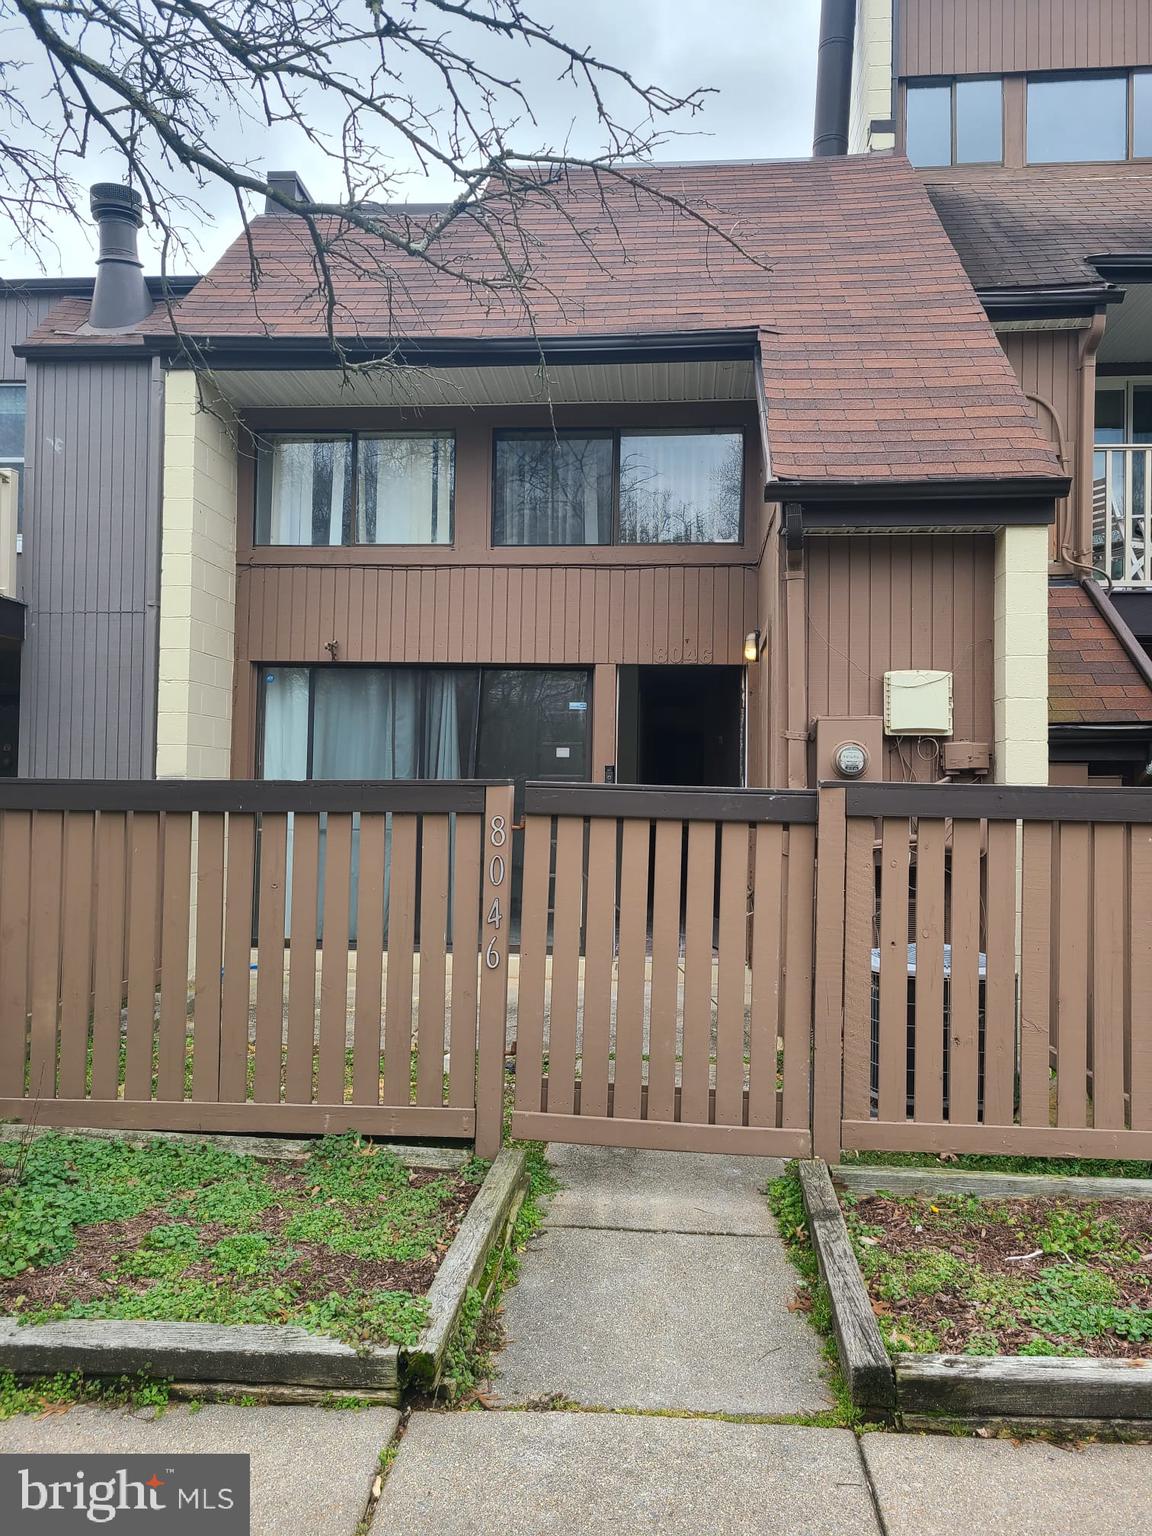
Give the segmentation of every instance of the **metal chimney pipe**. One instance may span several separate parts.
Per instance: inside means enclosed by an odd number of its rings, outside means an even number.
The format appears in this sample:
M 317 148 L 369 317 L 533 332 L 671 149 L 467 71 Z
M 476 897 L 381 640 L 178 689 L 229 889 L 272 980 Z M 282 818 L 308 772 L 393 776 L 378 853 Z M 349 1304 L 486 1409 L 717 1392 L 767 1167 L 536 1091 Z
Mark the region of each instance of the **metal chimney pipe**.
M 818 157 L 848 154 L 849 124 L 856 11 L 856 0 L 822 0 L 817 76 L 813 154 Z
M 117 184 L 98 184 L 91 187 L 90 199 L 91 211 L 99 229 L 99 255 L 89 323 L 93 330 L 116 331 L 128 329 L 151 313 L 154 306 L 145 281 L 137 247 L 137 232 L 143 223 L 141 195 L 134 189 Z

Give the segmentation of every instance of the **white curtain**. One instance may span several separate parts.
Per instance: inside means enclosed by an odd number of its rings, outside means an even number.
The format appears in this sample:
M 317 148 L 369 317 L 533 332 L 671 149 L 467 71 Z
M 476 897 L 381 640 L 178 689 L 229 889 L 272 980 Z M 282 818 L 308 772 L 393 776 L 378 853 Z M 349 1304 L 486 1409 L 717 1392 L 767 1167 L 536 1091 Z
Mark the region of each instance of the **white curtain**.
M 408 545 L 445 544 L 451 540 L 451 499 L 453 468 L 453 438 L 447 435 L 391 436 L 362 436 L 358 441 L 357 536 L 360 543 Z
M 259 539 L 272 545 L 340 545 L 343 541 L 343 515 L 350 439 L 269 437 L 262 445 L 259 472 L 261 479 Z
M 609 438 L 572 438 L 544 435 L 497 439 L 495 540 L 500 545 L 574 545 L 607 543 L 611 537 L 611 484 L 612 444 Z

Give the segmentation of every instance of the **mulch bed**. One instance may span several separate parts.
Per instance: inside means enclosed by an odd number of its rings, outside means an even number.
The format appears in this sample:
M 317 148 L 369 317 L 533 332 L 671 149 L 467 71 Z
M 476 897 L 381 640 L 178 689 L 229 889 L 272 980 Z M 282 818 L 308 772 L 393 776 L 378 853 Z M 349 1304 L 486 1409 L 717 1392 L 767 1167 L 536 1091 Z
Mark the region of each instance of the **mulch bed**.
M 1152 1358 L 1152 1338 L 1124 1337 L 1125 1326 L 1152 1329 L 1152 1204 L 1132 1200 L 1033 1198 L 994 1201 L 960 1197 L 894 1197 L 880 1194 L 845 1200 L 845 1213 L 877 1317 L 892 1348 L 932 1348 L 947 1353 L 1068 1353 L 1104 1358 Z M 1090 1291 L 1095 1275 L 1114 1293 L 1109 1303 L 1092 1313 L 1087 1333 L 1080 1331 L 1078 1313 L 1065 1332 L 1011 1316 L 1014 1299 L 1048 1292 L 1052 1284 L 1082 1283 Z M 933 1255 L 948 1255 L 977 1271 L 974 1297 L 965 1281 L 943 1284 L 932 1294 L 899 1294 L 902 1276 Z M 1107 1324 L 1113 1309 L 1147 1312 L 1150 1317 L 1112 1328 Z M 1039 1251 L 1042 1242 L 1052 1243 L 1053 1224 L 1070 1235 L 1066 1252 Z M 914 1341 L 934 1335 L 931 1347 Z M 986 1347 L 990 1335 L 995 1338 L 995 1351 Z M 985 1347 L 971 1349 L 978 1337 Z
M 150 1279 L 128 1275 L 117 1268 L 116 1260 L 140 1246 L 156 1226 L 187 1226 L 207 1248 L 237 1230 L 223 1223 L 196 1222 L 155 1207 L 130 1218 L 78 1227 L 73 1250 L 60 1262 L 0 1279 L 0 1313 L 41 1311 L 59 1304 L 93 1301 L 129 1289 L 143 1294 L 154 1282 Z M 416 1297 L 425 1294 L 479 1186 L 442 1171 L 411 1171 L 408 1184 L 418 1188 L 442 1179 L 451 1182 L 452 1191 L 439 1208 L 444 1214 L 444 1232 L 435 1252 L 414 1260 L 369 1259 L 336 1251 L 324 1244 L 293 1239 L 283 1241 L 296 1257 L 277 1273 L 277 1280 L 291 1285 L 299 1301 L 319 1300 L 328 1295 L 375 1291 L 405 1291 Z M 315 1181 L 310 1174 L 260 1159 L 269 1185 L 289 1197 L 305 1197 Z M 271 1206 L 255 1215 L 243 1231 L 275 1240 L 299 1207 Z M 195 1262 L 181 1272 L 187 1278 L 219 1279 L 219 1272 L 209 1262 Z

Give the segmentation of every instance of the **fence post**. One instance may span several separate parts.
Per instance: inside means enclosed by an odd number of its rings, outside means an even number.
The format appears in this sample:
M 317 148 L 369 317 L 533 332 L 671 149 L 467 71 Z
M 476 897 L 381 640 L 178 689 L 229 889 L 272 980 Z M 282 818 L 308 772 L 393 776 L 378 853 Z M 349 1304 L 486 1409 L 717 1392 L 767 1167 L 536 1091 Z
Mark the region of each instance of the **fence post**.
M 846 834 L 845 790 L 841 787 L 821 786 L 818 791 L 818 813 L 815 923 L 815 967 L 813 1021 L 813 1090 L 812 1113 L 813 1155 L 831 1164 L 839 1163 L 841 1153 L 844 1007 L 843 1000 L 845 917 Z
M 486 790 L 482 844 L 482 898 L 480 936 L 480 969 L 476 1087 L 475 1151 L 478 1157 L 494 1158 L 501 1147 L 503 1123 L 503 1094 L 508 986 L 508 938 L 511 901 L 514 788 L 510 785 L 489 785 Z

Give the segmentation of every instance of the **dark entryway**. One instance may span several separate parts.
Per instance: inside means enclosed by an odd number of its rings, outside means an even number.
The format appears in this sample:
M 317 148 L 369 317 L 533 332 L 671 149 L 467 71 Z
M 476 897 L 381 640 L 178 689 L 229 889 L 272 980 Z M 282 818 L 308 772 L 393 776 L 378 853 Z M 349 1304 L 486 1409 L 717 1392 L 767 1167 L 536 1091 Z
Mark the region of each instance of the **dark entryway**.
M 662 785 L 739 786 L 743 779 L 742 713 L 743 709 L 743 672 L 737 666 L 643 666 L 619 668 L 618 749 L 618 776 L 621 781 Z

